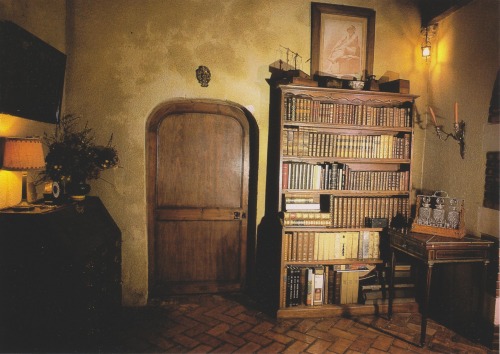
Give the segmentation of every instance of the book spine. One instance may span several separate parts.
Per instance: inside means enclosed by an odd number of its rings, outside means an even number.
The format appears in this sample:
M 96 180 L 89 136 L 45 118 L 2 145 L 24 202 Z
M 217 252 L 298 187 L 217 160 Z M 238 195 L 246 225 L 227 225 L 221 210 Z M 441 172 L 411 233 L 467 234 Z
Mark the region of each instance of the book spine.
M 314 284 L 314 278 L 313 269 L 311 268 L 307 268 L 307 276 L 306 274 L 307 280 L 307 284 L 306 301 L 306 305 L 309 306 L 313 306 L 313 302 Z
M 290 164 L 286 162 L 285 161 L 282 165 L 282 189 L 288 189 L 289 181 L 289 166 Z
M 322 266 L 318 267 L 314 267 L 314 287 L 313 304 L 314 306 L 321 305 L 323 304 L 324 286 L 324 270 Z

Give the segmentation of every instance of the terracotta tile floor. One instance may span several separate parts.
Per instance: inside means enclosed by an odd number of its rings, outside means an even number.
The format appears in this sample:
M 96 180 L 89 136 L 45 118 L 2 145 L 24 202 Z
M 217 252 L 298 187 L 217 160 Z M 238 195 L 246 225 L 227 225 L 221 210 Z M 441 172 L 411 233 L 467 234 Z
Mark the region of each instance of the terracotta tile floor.
M 392 321 L 388 321 L 384 316 L 362 316 L 350 318 L 337 317 L 333 318 L 277 320 L 259 311 L 249 299 L 241 295 L 201 295 L 172 298 L 142 308 L 128 308 L 123 310 L 123 317 L 113 336 L 107 337 L 108 341 L 99 349 L 104 352 L 125 353 L 320 353 L 497 353 L 467 339 L 429 319 L 427 331 L 427 344 L 424 349 L 417 346 L 420 335 L 420 315 L 415 313 L 399 313 L 394 315 Z

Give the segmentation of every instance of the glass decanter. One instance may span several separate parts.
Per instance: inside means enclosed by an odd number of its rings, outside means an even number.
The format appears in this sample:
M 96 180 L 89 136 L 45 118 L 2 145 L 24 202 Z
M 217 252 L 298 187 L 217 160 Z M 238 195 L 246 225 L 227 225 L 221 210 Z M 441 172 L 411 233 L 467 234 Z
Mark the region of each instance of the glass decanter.
M 447 220 L 449 226 L 448 227 L 453 229 L 457 229 L 459 224 L 459 211 L 457 210 L 458 200 L 454 198 L 451 198 L 449 204 L 450 202 L 450 210 L 448 211 Z
M 431 197 L 425 196 L 422 199 L 422 206 L 420 206 L 419 211 L 419 217 L 417 223 L 423 225 L 429 225 L 429 220 L 431 215 L 430 198 Z
M 432 209 L 432 224 L 435 226 L 439 227 L 443 227 L 444 225 L 445 217 L 444 202 L 444 198 L 440 197 L 439 196 L 436 200 L 436 205 L 434 209 Z

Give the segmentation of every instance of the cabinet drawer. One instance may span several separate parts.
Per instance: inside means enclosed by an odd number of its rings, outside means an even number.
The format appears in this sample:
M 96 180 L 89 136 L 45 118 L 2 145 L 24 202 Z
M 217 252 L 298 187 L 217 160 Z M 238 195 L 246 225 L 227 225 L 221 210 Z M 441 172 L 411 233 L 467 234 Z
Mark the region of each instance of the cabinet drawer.
M 486 250 L 468 249 L 470 250 L 464 249 L 459 249 L 455 250 L 438 250 L 432 251 L 434 260 L 439 261 L 453 260 L 456 261 L 461 260 L 466 261 L 483 260 L 488 258 L 488 253 Z
M 415 255 L 419 257 L 425 257 L 426 253 L 426 249 L 425 245 L 421 243 L 404 236 L 397 235 L 393 235 L 391 239 L 391 244 L 396 247 L 401 249 L 408 253 Z

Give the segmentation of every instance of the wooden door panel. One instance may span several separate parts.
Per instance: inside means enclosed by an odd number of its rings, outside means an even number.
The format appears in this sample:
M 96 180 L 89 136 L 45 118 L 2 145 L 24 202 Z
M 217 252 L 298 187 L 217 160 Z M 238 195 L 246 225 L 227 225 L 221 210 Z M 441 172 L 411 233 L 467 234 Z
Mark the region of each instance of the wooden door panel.
M 180 115 L 172 115 L 162 121 L 158 131 L 158 176 L 157 207 L 241 207 L 243 160 L 242 150 L 243 146 L 242 127 L 238 121 L 230 118 L 223 119 L 218 115 L 210 114 L 189 113 Z
M 249 125 L 246 115 L 240 108 L 222 101 L 179 101 L 165 106 L 153 113 L 148 122 L 148 210 L 150 289 L 153 296 L 188 293 L 232 291 L 240 290 L 244 283 L 246 270 L 248 186 L 249 178 Z
M 238 281 L 240 272 L 239 265 L 240 241 L 233 236 L 240 233 L 240 222 L 228 221 L 222 222 L 200 221 L 173 221 L 158 223 L 158 235 L 156 247 L 158 253 L 156 269 L 159 278 L 175 282 L 195 281 L 200 282 Z M 180 249 L 178 245 L 184 246 Z

